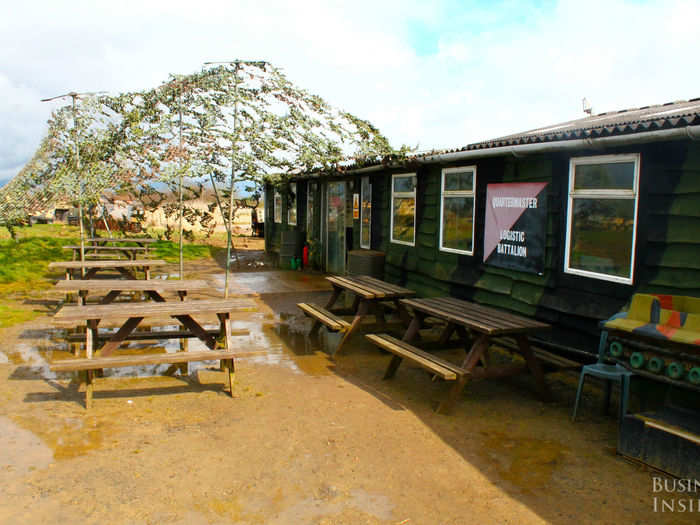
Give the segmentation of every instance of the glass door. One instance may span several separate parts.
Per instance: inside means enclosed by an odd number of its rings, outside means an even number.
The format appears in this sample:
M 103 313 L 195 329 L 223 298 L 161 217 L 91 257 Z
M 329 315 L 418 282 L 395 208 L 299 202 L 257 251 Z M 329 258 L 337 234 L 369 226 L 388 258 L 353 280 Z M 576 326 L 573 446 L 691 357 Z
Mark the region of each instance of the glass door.
M 342 275 L 345 273 L 346 225 L 346 182 L 329 182 L 327 186 L 327 201 L 326 254 L 326 270 L 330 273 Z

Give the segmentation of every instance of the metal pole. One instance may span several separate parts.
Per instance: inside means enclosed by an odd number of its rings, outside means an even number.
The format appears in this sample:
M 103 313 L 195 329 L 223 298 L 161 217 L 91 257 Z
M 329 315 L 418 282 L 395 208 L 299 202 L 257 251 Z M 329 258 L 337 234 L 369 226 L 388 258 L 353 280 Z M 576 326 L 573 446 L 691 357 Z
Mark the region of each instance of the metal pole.
M 80 228 L 80 247 L 81 265 L 84 265 L 85 261 L 84 251 L 85 243 L 82 203 L 83 196 L 82 185 L 82 181 L 80 175 L 80 162 L 77 129 L 76 98 L 85 95 L 97 95 L 106 92 L 79 93 L 72 92 L 57 96 L 40 100 L 46 102 L 67 97 L 72 97 L 73 127 L 73 133 L 75 144 L 76 168 L 76 177 L 79 187 L 78 203 Z M 81 266 L 81 276 L 84 277 L 86 272 L 84 266 Z
M 76 100 L 77 95 L 73 94 L 72 97 L 72 106 L 74 122 L 73 123 L 73 131 L 75 144 L 76 166 L 76 176 L 79 187 L 79 194 L 78 198 L 79 212 L 80 234 L 81 277 L 85 278 L 86 270 L 84 266 L 85 260 L 85 240 L 83 218 L 82 198 L 83 200 L 82 182 L 80 174 L 80 162 L 77 129 Z
M 229 288 L 229 280 L 232 240 L 232 226 L 233 214 L 234 194 L 235 172 L 235 166 L 234 157 L 236 145 L 236 136 L 238 129 L 238 73 L 240 65 L 240 61 L 234 61 L 234 68 L 234 131 L 232 141 L 231 163 L 232 161 L 228 217 L 227 240 L 227 251 L 225 279 L 224 294 L 224 298 L 228 298 Z
M 215 199 L 216 201 L 223 219 L 223 209 L 218 192 L 215 181 L 212 175 L 210 173 L 210 178 L 212 185 L 214 193 Z M 230 235 L 230 230 L 229 225 L 224 218 L 225 229 L 226 228 L 228 234 Z
M 179 270 L 180 280 L 184 279 L 184 269 L 183 246 L 183 191 L 182 184 L 183 180 L 182 167 L 183 142 L 182 141 L 182 110 L 181 91 L 182 87 L 180 84 L 180 92 L 178 96 L 179 104 L 179 146 L 180 150 L 179 189 Z

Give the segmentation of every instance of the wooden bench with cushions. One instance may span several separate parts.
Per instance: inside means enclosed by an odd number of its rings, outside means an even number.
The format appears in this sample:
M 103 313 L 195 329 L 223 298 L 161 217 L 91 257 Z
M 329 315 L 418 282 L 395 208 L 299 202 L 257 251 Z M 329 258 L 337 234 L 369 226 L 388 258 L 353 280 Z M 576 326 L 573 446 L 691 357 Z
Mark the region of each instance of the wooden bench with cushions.
M 612 336 L 608 351 L 609 355 L 622 364 L 639 372 L 662 374 L 675 381 L 687 382 L 693 385 L 700 385 L 700 298 L 694 297 L 657 294 L 644 294 L 638 293 L 633 296 L 628 310 L 616 314 L 602 324 L 602 330 Z M 635 347 L 635 341 L 642 344 Z

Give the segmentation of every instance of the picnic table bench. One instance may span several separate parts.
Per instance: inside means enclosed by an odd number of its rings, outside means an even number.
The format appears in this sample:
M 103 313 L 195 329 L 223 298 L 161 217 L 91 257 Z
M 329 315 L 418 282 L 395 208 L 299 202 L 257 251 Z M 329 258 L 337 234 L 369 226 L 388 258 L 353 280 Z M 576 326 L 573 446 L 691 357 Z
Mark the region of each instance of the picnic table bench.
M 142 268 L 144 271 L 145 279 L 150 279 L 150 269 L 153 267 L 166 265 L 165 260 L 156 259 L 154 260 L 119 260 L 97 261 L 65 261 L 51 262 L 48 266 L 49 270 L 65 270 L 65 274 L 66 280 L 70 280 L 75 276 L 79 276 L 83 279 L 90 279 L 95 276 L 98 272 L 105 270 L 116 270 L 128 279 L 136 280 L 136 275 L 130 270 Z M 85 275 L 81 276 L 83 268 L 86 272 Z
M 140 238 L 134 237 L 94 237 L 85 239 L 85 243 L 86 242 L 97 244 L 114 243 L 124 243 L 129 242 L 134 243 L 140 246 L 146 246 L 146 245 L 158 242 L 158 239 L 147 237 Z
M 85 257 L 98 258 L 106 257 L 104 256 L 115 258 L 115 257 L 124 256 L 128 259 L 136 259 L 136 255 L 143 254 L 147 259 L 148 255 L 148 248 L 139 246 L 110 246 L 92 245 L 94 246 L 84 245 L 84 251 Z M 68 250 L 73 250 L 73 261 L 80 260 L 80 255 L 81 245 L 66 245 L 62 248 Z
M 418 299 L 405 299 L 400 302 L 413 311 L 413 318 L 401 341 L 387 334 L 370 334 L 365 337 L 375 345 L 394 354 L 384 375 L 384 380 L 393 377 L 404 359 L 411 361 L 445 380 L 454 382 L 446 400 L 439 404 L 436 412 L 449 413 L 469 379 L 505 377 L 518 374 L 529 370 L 535 378 L 537 387 L 544 398 L 549 395 L 540 363 L 529 344 L 528 334 L 552 328 L 548 324 L 473 303 L 449 297 Z M 467 354 L 461 364 L 457 365 L 418 348 L 411 344 L 417 337 L 427 317 L 445 320 L 446 324 L 440 336 L 440 343 L 446 344 L 455 331 L 465 338 Z M 495 337 L 513 337 L 518 345 L 514 351 L 521 354 L 525 360 L 525 365 L 517 364 L 490 366 L 489 347 Z M 472 343 L 467 331 L 472 332 L 475 336 Z
M 59 326 L 73 326 L 77 323 L 88 323 L 85 335 L 86 358 L 63 360 L 50 364 L 52 371 L 83 371 L 86 384 L 86 408 L 90 408 L 92 401 L 94 371 L 105 368 L 167 363 L 186 363 L 191 361 L 220 360 L 222 368 L 228 368 L 230 393 L 233 397 L 234 370 L 234 358 L 252 353 L 234 353 L 232 340 L 233 334 L 230 324 L 230 312 L 255 311 L 255 304 L 247 299 L 222 299 L 197 301 L 149 302 L 130 304 L 128 308 L 118 304 L 107 304 L 86 306 L 67 306 L 58 311 L 53 319 L 53 324 Z M 158 332 L 160 338 L 198 337 L 210 351 L 120 356 L 109 357 L 129 337 L 145 317 L 170 316 L 178 321 L 185 330 L 175 332 Z M 219 321 L 218 335 L 224 339 L 225 351 L 216 350 L 217 336 L 204 328 L 192 315 L 216 315 Z M 98 325 L 103 321 L 125 320 L 116 333 L 98 334 Z M 99 351 L 97 347 L 101 340 L 105 341 Z M 100 356 L 94 356 L 97 350 Z
M 181 280 L 150 279 L 146 280 L 120 279 L 84 279 L 74 280 L 59 280 L 54 287 L 58 290 L 66 292 L 78 292 L 81 304 L 85 304 L 89 293 L 101 293 L 105 296 L 100 300 L 100 304 L 108 304 L 112 302 L 123 292 L 143 292 L 155 301 L 164 302 L 165 300 L 161 295 L 165 292 L 176 292 L 181 300 L 185 298 L 188 292 L 209 290 L 211 286 L 204 280 L 187 279 Z
M 335 356 L 340 350 L 353 332 L 357 330 L 363 318 L 369 314 L 374 314 L 381 327 L 385 325 L 385 312 L 384 303 L 390 302 L 394 304 L 401 319 L 407 324 L 409 320 L 408 314 L 399 301 L 404 298 L 415 295 L 414 291 L 365 275 L 356 275 L 352 276 L 330 276 L 326 278 L 333 287 L 333 292 L 324 308 L 311 303 L 298 303 L 297 305 L 305 315 L 314 319 L 310 334 L 316 333 L 323 324 L 331 331 L 340 332 L 344 335 L 332 355 Z M 331 310 L 343 292 L 354 296 L 353 304 L 349 311 L 341 309 L 335 311 Z M 353 316 L 353 320 L 349 323 L 340 316 L 348 313 Z
M 105 294 L 98 304 L 110 304 L 121 294 L 125 292 L 142 292 L 156 302 L 165 302 L 163 292 L 176 292 L 180 300 L 185 300 L 188 292 L 210 290 L 210 285 L 204 280 L 187 279 L 183 280 L 165 280 L 159 279 L 137 280 L 105 279 L 64 280 L 56 282 L 55 288 L 68 293 L 73 292 L 78 292 L 78 304 L 85 305 L 89 292 L 103 293 Z M 179 330 L 171 331 L 143 331 L 133 332 L 125 339 L 130 340 L 142 340 L 196 337 L 192 332 Z M 85 337 L 82 333 L 67 334 L 67 342 L 72 343 L 84 341 Z M 232 330 L 233 335 L 249 335 L 249 330 Z M 110 336 L 98 333 L 95 337 L 104 339 Z M 219 330 L 207 330 L 214 336 L 218 335 Z M 74 349 L 77 356 L 78 347 Z

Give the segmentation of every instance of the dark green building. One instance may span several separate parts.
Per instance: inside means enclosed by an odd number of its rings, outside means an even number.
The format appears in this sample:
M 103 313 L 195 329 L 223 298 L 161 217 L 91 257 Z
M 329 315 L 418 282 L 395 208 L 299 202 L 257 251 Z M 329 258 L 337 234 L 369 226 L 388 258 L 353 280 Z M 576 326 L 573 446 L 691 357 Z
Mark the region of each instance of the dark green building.
M 467 146 L 461 149 L 419 155 L 405 160 L 348 167 L 332 174 L 304 174 L 281 186 L 266 186 L 266 250 L 278 255 L 295 235 L 309 243 L 316 265 L 331 273 L 346 273 L 349 250 L 375 250 L 385 253 L 384 279 L 412 288 L 421 296 L 450 295 L 526 315 L 552 324 L 554 329 L 543 344 L 572 355 L 595 354 L 599 333 L 598 322 L 619 311 L 636 291 L 700 296 L 700 98 L 687 101 L 594 115 L 585 118 Z

